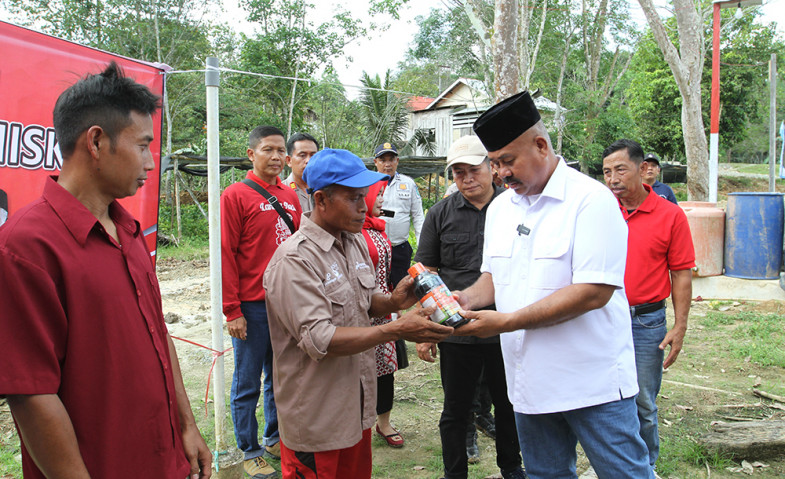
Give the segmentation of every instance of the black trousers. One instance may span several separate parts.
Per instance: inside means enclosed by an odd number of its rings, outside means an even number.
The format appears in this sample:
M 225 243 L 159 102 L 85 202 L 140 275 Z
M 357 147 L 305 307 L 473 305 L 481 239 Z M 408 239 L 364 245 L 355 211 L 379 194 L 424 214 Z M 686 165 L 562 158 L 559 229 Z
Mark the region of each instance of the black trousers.
M 411 259 L 413 251 L 411 246 L 407 240 L 399 245 L 393 246 L 392 248 L 391 263 L 391 270 L 389 276 L 392 290 L 396 286 L 401 279 L 408 275 L 408 269 L 411 264 Z
M 497 464 L 504 473 L 522 465 L 513 409 L 508 399 L 501 348 L 499 344 L 462 344 L 441 342 L 439 346 L 441 355 L 440 364 L 442 383 L 444 391 L 444 407 L 439 424 L 442 446 L 445 478 L 453 478 L 466 479 L 468 472 L 466 449 L 466 432 L 476 388 L 482 373 L 484 373 L 495 410 Z
M 394 373 L 390 373 L 388 374 L 377 377 L 377 403 L 376 410 L 378 415 L 384 414 L 392 409 L 394 396 Z

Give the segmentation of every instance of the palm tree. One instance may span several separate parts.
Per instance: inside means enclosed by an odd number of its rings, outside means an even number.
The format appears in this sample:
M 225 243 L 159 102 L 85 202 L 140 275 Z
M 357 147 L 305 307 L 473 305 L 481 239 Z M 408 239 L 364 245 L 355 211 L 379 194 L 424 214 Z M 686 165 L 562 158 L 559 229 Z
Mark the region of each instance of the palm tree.
M 363 71 L 361 82 L 364 87 L 360 98 L 361 112 L 367 126 L 365 142 L 369 149 L 384 142 L 390 142 L 398 146 L 401 154 L 412 154 L 418 146 L 428 154 L 433 154 L 435 150 L 435 142 L 431 132 L 424 130 L 416 130 L 411 138 L 407 140 L 408 112 L 406 108 L 406 98 L 403 94 L 391 92 L 392 86 L 390 78 L 390 69 L 385 74 L 384 81 L 377 75 L 372 77 Z

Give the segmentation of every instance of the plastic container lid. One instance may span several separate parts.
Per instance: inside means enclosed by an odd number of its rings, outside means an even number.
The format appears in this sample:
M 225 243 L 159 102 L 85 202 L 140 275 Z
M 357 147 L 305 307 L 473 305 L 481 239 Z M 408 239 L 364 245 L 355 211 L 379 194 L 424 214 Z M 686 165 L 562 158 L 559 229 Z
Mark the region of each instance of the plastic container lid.
M 409 275 L 413 278 L 415 278 L 419 275 L 427 271 L 428 271 L 425 267 L 420 261 L 409 268 L 408 271 Z

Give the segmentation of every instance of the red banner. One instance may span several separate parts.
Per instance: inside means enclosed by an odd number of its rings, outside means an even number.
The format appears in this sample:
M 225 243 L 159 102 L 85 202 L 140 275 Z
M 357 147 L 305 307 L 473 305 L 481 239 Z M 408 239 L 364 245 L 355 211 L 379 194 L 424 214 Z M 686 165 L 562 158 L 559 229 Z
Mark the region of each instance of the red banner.
M 64 90 L 89 73 L 100 73 L 111 60 L 117 61 L 128 76 L 145 85 L 154 93 L 162 96 L 164 84 L 164 67 L 115 55 L 36 32 L 0 21 L 0 49 L 3 53 L 0 65 L 0 224 L 21 207 L 39 197 L 46 177 L 58 174 L 62 161 L 53 126 L 52 113 L 56 100 Z M 149 173 L 149 179 L 136 195 L 119 201 L 140 221 L 151 256 L 155 254 L 160 180 L 161 118 L 160 111 L 153 116 L 154 131 L 159 133 L 150 146 L 156 163 L 156 169 Z

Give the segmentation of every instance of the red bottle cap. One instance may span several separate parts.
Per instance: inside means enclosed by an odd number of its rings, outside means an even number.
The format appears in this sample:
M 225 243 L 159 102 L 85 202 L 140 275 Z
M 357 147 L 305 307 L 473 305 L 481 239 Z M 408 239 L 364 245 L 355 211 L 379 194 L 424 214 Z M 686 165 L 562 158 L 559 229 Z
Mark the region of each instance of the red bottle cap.
M 418 262 L 410 267 L 408 270 L 409 275 L 413 278 L 415 278 L 420 274 L 426 272 L 427 270 L 424 265 L 420 262 Z

